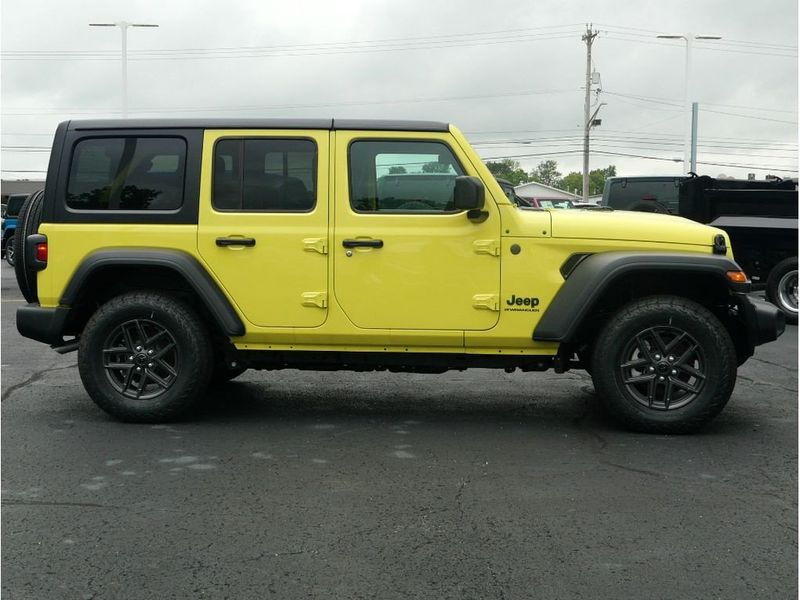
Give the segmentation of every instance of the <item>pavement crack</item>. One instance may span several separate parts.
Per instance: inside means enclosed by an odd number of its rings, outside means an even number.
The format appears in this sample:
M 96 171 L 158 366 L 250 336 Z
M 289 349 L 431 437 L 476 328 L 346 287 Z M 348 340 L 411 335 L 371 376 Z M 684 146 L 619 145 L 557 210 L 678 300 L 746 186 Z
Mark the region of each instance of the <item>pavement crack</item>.
M 797 394 L 798 390 L 790 387 L 765 381 L 755 379 L 742 375 L 738 375 L 738 379 L 741 379 L 750 383 L 754 385 L 761 385 L 775 388 L 791 392 L 794 394 Z
M 456 505 L 458 509 L 461 521 L 464 521 L 465 515 L 463 505 L 463 493 L 465 486 L 470 482 L 469 478 L 460 481 L 459 486 L 455 498 Z
M 12 506 L 16 505 L 29 506 L 63 506 L 68 507 L 91 508 L 120 509 L 124 509 L 127 507 L 94 503 L 80 502 L 50 501 L 15 499 L 2 499 L 2 505 Z
M 778 363 L 755 357 L 751 357 L 750 360 L 762 363 L 781 368 L 788 371 L 795 374 L 797 370 Z
M 614 468 L 626 471 L 658 478 L 661 479 L 666 479 L 667 475 L 659 472 L 631 467 L 615 463 L 608 461 L 602 461 L 603 464 L 610 466 Z
M 49 366 L 34 372 L 28 378 L 21 382 L 11 386 L 2 393 L 0 400 L 4 401 L 11 397 L 17 390 L 25 386 L 36 382 L 42 379 L 46 374 L 57 371 L 64 370 L 76 367 L 77 363 L 65 366 L 57 367 Z

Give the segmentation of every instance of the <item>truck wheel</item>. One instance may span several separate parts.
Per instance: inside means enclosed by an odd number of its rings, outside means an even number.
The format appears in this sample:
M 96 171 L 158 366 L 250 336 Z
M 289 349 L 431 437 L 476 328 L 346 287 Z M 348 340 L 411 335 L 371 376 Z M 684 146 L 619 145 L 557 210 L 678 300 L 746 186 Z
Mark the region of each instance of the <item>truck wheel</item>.
M 606 324 L 598 337 L 592 353 L 592 376 L 598 395 L 610 415 L 623 425 L 635 431 L 658 433 L 687 433 L 697 430 L 718 414 L 727 403 L 735 385 L 737 365 L 735 347 L 727 331 L 715 315 L 699 304 L 681 297 L 667 296 L 654 296 L 627 304 Z
M 5 248 L 5 259 L 9 265 L 13 267 L 15 264 L 14 240 L 13 236 L 8 239 Z
M 798 320 L 798 261 L 796 257 L 785 259 L 772 268 L 767 278 L 766 293 L 768 300 L 777 306 L 785 313 L 787 322 L 797 324 Z
M 27 268 L 26 246 L 25 241 L 29 235 L 37 233 L 42 219 L 42 212 L 44 197 L 44 190 L 40 190 L 31 194 L 25 201 L 20 210 L 14 235 L 8 242 L 14 244 L 15 252 L 14 263 L 15 273 L 19 288 L 28 303 L 38 302 L 37 271 Z
M 175 420 L 186 415 L 200 400 L 208 384 L 213 365 L 213 354 L 206 326 L 191 307 L 170 297 L 151 292 L 132 292 L 114 298 L 99 308 L 89 320 L 80 339 L 78 365 L 83 384 L 93 401 L 112 416 L 127 422 L 156 423 Z

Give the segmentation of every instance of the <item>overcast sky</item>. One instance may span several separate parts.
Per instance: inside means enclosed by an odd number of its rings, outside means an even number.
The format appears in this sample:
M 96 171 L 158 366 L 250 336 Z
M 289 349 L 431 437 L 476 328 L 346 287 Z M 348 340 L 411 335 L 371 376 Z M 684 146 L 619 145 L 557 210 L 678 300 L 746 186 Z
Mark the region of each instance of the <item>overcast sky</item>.
M 547 157 L 557 160 L 562 173 L 581 169 L 585 45 L 580 37 L 589 21 L 599 33 L 593 47 L 594 68 L 601 76 L 602 125 L 593 130 L 591 169 L 615 164 L 619 175 L 680 174 L 683 163 L 631 157 L 682 158 L 685 42 L 656 39 L 659 33 L 720 35 L 723 40 L 697 42 L 692 57 L 692 100 L 700 102 L 698 170 L 701 174 L 796 176 L 798 119 L 797 0 L 592 0 L 336 1 L 108 1 L 2 0 L 2 30 L 2 179 L 39 178 L 46 167 L 51 134 L 59 121 L 74 118 L 121 116 L 120 31 L 116 28 L 90 28 L 87 23 L 119 21 L 157 23 L 158 29 L 129 29 L 129 116 L 339 117 L 429 119 L 452 122 L 465 132 L 483 157 L 515 157 L 528 170 Z

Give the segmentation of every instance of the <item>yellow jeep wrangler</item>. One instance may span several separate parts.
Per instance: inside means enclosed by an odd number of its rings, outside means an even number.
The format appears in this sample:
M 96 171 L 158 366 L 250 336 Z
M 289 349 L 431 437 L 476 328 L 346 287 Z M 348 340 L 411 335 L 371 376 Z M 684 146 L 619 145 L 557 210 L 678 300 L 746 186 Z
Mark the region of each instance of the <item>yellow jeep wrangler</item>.
M 68 121 L 57 128 L 44 192 L 33 195 L 22 209 L 16 235 L 18 283 L 29 303 L 17 311 L 18 332 L 63 352 L 77 350 L 80 375 L 88 394 L 103 410 L 124 421 L 159 422 L 186 416 L 212 381 L 231 379 L 247 369 L 378 370 L 433 373 L 472 367 L 528 371 L 587 369 L 607 410 L 624 425 L 642 431 L 675 432 L 694 430 L 718 414 L 732 394 L 738 366 L 752 355 L 754 346 L 776 339 L 785 328 L 780 311 L 747 295 L 750 283 L 733 258 L 724 232 L 673 216 L 605 210 L 545 210 L 515 206 L 459 131 L 447 123 L 318 119 L 264 120 L 175 120 Z

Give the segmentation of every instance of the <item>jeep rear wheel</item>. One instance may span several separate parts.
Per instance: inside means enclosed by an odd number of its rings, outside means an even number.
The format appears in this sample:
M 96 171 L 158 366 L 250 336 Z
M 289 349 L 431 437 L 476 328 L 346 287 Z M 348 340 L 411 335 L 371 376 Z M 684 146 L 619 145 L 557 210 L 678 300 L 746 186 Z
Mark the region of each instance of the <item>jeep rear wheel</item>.
M 78 362 L 81 378 L 87 391 L 96 404 L 113 416 L 124 421 L 154 423 L 174 420 L 184 416 L 196 405 L 207 387 L 212 369 L 212 352 L 206 327 L 192 308 L 170 297 L 155 293 L 135 292 L 116 297 L 100 307 L 87 324 L 81 337 Z
M 622 308 L 604 327 L 594 347 L 592 359 L 592 372 L 596 389 L 609 414 L 626 427 L 638 431 L 660 433 L 684 433 L 697 430 L 719 413 L 728 401 L 735 385 L 737 359 L 734 345 L 726 329 L 713 313 L 693 301 L 681 297 L 657 296 L 633 302 Z

